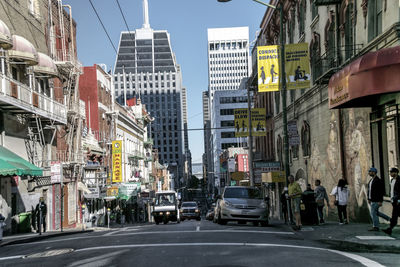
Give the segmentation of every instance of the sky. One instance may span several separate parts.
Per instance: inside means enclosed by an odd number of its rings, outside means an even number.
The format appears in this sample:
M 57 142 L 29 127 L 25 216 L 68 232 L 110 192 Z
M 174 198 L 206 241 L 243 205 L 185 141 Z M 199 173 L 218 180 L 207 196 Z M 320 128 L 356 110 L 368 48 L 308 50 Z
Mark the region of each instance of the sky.
M 177 62 L 181 67 L 182 72 L 183 86 L 187 89 L 188 129 L 194 129 L 203 128 L 202 105 L 202 92 L 208 90 L 207 33 L 207 28 L 234 27 L 248 26 L 250 34 L 249 38 L 250 42 L 254 40 L 262 18 L 266 10 L 265 6 L 250 0 L 233 0 L 227 3 L 221 3 L 216 0 L 149 0 L 149 19 L 151 28 L 158 30 L 167 30 L 170 34 L 172 49 L 176 56 Z M 72 15 L 77 24 L 77 41 L 78 57 L 85 67 L 95 64 L 106 64 L 108 69 L 115 67 L 116 53 L 101 25 L 93 9 L 88 0 L 63 0 L 63 4 L 68 4 L 72 6 Z M 117 0 L 91 0 L 99 15 L 116 49 L 117 50 L 121 31 L 128 31 L 127 27 L 119 10 Z M 127 22 L 130 31 L 143 27 L 142 0 L 118 0 Z M 202 131 L 189 131 L 189 145 L 192 155 L 192 163 L 201 163 L 204 148 Z

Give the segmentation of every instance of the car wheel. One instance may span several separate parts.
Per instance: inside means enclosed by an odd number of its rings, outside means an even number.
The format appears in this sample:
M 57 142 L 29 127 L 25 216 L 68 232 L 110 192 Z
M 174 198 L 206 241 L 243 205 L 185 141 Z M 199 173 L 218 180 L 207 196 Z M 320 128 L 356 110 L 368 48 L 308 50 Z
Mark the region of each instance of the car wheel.
M 262 221 L 261 224 L 262 227 L 264 227 L 268 226 L 269 222 L 267 221 Z
M 219 213 L 217 221 L 218 224 L 222 225 L 226 225 L 227 223 L 227 221 L 222 219 L 221 216 L 221 214 Z
M 253 222 L 253 226 L 258 226 L 259 224 L 259 222 Z

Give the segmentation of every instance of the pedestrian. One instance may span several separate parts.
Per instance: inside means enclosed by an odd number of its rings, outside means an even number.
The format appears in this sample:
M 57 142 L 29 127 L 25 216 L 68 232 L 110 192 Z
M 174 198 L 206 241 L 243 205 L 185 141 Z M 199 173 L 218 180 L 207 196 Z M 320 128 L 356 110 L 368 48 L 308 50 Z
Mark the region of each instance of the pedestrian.
M 295 230 L 300 230 L 302 225 L 301 223 L 300 208 L 300 207 L 302 192 L 300 185 L 296 182 L 293 175 L 289 175 L 288 177 L 289 183 L 288 188 L 288 192 L 291 203 L 292 212 L 295 218 L 296 224 L 293 228 Z
M 311 188 L 311 184 L 308 184 L 306 189 L 302 194 L 302 200 L 305 209 L 301 211 L 301 215 L 302 221 L 303 223 L 307 223 L 311 225 L 318 225 L 318 220 L 317 207 L 315 197 L 315 193 L 313 189 Z
M 284 217 L 285 223 L 286 225 L 288 222 L 288 207 L 287 203 L 288 197 L 288 188 L 286 187 L 284 187 L 284 189 L 280 197 L 281 204 L 283 217 Z
M 329 198 L 325 188 L 321 185 L 321 182 L 318 178 L 315 182 L 315 186 L 316 186 L 314 190 L 316 202 L 317 204 L 317 209 L 319 217 L 319 222 L 320 224 L 324 224 L 325 223 L 324 218 L 323 211 L 325 204 L 325 199 L 328 208 L 330 207 L 329 202 Z
M 41 197 L 38 204 L 37 203 L 35 211 L 36 213 L 37 229 L 37 233 L 46 232 L 46 224 L 47 206 L 45 202 L 43 197 Z M 44 226 L 43 227 L 43 228 L 40 227 Z
M 339 179 L 338 184 L 333 190 L 332 189 L 331 195 L 335 196 L 335 204 L 337 207 L 339 219 L 339 225 L 348 224 L 347 213 L 347 207 L 349 195 L 349 191 L 346 186 L 347 182 L 343 179 Z
M 392 217 L 391 219 L 389 228 L 382 230 L 389 235 L 393 234 L 392 233 L 393 228 L 397 225 L 398 219 L 400 212 L 400 181 L 399 170 L 396 168 L 391 168 L 390 171 L 390 176 L 392 177 L 391 184 L 391 195 L 390 193 L 393 210 L 392 208 Z
M 383 180 L 377 176 L 377 169 L 372 166 L 369 170 L 369 175 L 372 177 L 368 184 L 368 203 L 370 204 L 370 208 L 371 218 L 373 223 L 373 227 L 368 230 L 371 231 L 379 231 L 379 217 L 381 217 L 388 221 L 390 220 L 390 217 L 380 212 L 379 209 L 382 206 L 383 198 L 385 194 L 385 188 Z

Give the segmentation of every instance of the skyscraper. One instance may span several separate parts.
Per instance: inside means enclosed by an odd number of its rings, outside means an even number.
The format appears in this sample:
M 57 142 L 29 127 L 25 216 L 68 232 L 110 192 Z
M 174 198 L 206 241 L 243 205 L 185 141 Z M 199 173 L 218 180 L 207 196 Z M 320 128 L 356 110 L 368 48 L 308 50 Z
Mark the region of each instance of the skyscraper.
M 186 119 L 186 97 L 185 90 L 182 86 L 182 77 L 180 67 L 177 63 L 174 53 L 172 52 L 169 33 L 165 30 L 153 30 L 149 23 L 149 12 L 147 0 L 143 0 L 143 6 L 144 22 L 142 28 L 131 31 L 121 32 L 118 53 L 115 65 L 114 79 L 116 100 L 123 106 L 128 99 L 135 97 L 141 100 L 155 120 L 150 126 L 151 137 L 154 142 L 154 148 L 158 149 L 160 163 L 167 164 L 174 178 L 176 188 L 181 186 L 184 178 L 183 172 L 187 155 L 191 154 L 188 150 L 188 139 L 184 125 Z
M 248 27 L 235 27 L 233 28 L 214 28 L 208 29 L 208 91 L 207 98 L 203 93 L 203 112 L 206 110 L 210 113 L 203 117 L 205 130 L 205 149 L 207 165 L 207 177 L 209 189 L 215 193 L 214 187 L 219 187 L 219 154 L 225 149 L 233 146 L 235 147 L 247 145 L 247 138 L 235 138 L 233 126 L 234 117 L 233 112 L 234 108 L 242 108 L 246 107 L 247 99 L 245 90 L 236 91 L 241 88 L 246 89 L 245 83 L 243 78 L 248 78 L 250 69 L 249 44 L 249 31 Z M 208 103 L 204 103 L 206 98 Z

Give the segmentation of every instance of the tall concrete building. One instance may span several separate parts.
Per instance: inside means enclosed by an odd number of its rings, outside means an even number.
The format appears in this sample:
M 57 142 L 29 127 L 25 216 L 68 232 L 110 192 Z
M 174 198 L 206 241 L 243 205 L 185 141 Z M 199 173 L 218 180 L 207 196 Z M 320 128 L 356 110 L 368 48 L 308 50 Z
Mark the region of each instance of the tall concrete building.
M 249 77 L 249 72 L 251 64 L 249 54 L 249 31 L 248 27 L 234 27 L 230 28 L 214 28 L 208 29 L 208 71 L 209 75 L 208 92 L 208 96 L 203 95 L 203 112 L 206 104 L 209 113 L 208 118 L 204 117 L 205 137 L 205 160 L 207 163 L 207 171 L 206 178 L 209 186 L 215 194 L 215 187 L 220 187 L 219 178 L 219 174 L 220 170 L 218 156 L 221 150 L 234 146 L 234 147 L 247 145 L 247 139 L 239 139 L 234 137 L 233 122 L 233 109 L 240 107 L 236 104 L 242 103 L 242 107 L 246 107 L 247 100 L 246 93 L 240 92 L 232 92 L 240 88 L 243 78 Z M 218 128 L 231 127 L 233 129 L 220 129 Z M 218 100 L 214 99 L 218 93 Z M 205 103 L 205 99 L 208 99 L 208 103 Z M 226 114 L 220 112 L 231 112 Z M 241 86 L 245 89 L 245 84 Z M 240 100 L 240 102 L 230 102 Z M 226 104 L 231 106 L 226 108 Z
M 184 143 L 188 144 L 188 139 L 184 125 L 186 111 L 184 89 L 182 85 L 182 77 L 180 67 L 177 63 L 174 53 L 172 52 L 169 33 L 165 30 L 154 30 L 150 28 L 148 2 L 143 0 L 143 8 L 144 20 L 143 27 L 130 32 L 121 32 L 118 53 L 115 65 L 114 81 L 115 85 L 115 95 L 118 103 L 126 106 L 126 100 L 135 97 L 142 101 L 151 115 L 155 120 L 150 127 L 151 136 L 154 142 L 154 148 L 158 150 L 160 164 L 167 164 L 170 171 L 174 178 L 176 188 L 183 184 L 184 170 L 187 165 L 185 161 L 190 153 Z

